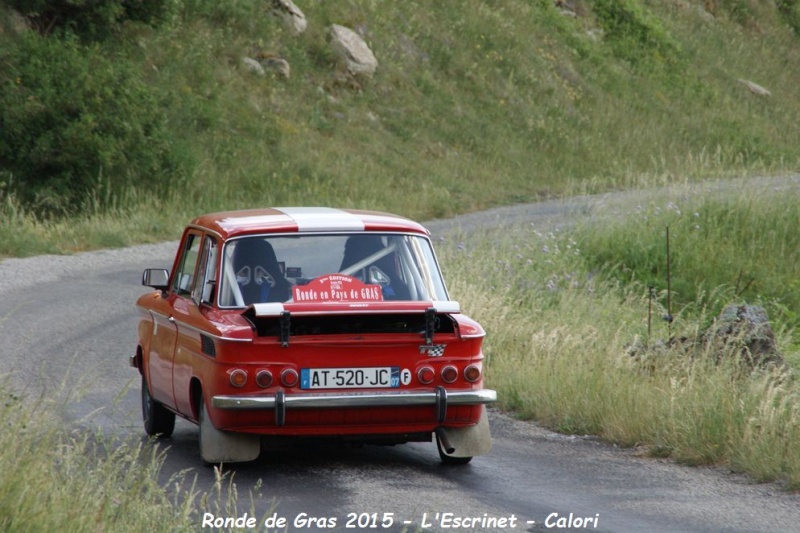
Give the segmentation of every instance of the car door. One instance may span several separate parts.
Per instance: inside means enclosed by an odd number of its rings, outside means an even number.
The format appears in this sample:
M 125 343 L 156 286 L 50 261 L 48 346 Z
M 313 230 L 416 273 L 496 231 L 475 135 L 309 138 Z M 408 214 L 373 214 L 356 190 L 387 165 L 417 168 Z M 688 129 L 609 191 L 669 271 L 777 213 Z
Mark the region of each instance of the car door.
M 150 356 L 148 360 L 151 392 L 154 398 L 163 404 L 173 409 L 177 409 L 173 384 L 174 358 L 179 338 L 178 322 L 183 321 L 186 314 L 187 300 L 191 297 L 201 242 L 201 233 L 192 231 L 186 234 L 180 255 L 164 305 L 159 312 L 154 312 L 154 331 Z
M 209 322 L 201 308 L 211 304 L 216 286 L 217 252 L 217 242 L 210 236 L 206 236 L 199 254 L 196 274 L 190 295 L 180 296 L 181 300 L 176 302 L 176 324 L 178 328 L 178 341 L 176 345 L 172 368 L 173 386 L 177 411 L 188 415 L 192 414 L 191 392 L 190 387 L 191 379 L 199 373 L 198 369 L 200 365 L 215 357 L 214 341 L 211 335 L 207 333 L 209 329 Z

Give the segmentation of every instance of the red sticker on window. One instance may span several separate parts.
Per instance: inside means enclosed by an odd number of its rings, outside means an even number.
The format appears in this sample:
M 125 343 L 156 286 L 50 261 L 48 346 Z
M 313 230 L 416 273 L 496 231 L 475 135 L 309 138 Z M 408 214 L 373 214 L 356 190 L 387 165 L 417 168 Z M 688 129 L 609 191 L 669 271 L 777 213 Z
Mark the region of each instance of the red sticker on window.
M 351 302 L 374 302 L 384 300 L 380 285 L 368 285 L 353 277 L 340 274 L 330 274 L 315 279 L 305 285 L 293 286 L 293 300 L 298 303 L 309 302 L 332 302 L 336 303 Z

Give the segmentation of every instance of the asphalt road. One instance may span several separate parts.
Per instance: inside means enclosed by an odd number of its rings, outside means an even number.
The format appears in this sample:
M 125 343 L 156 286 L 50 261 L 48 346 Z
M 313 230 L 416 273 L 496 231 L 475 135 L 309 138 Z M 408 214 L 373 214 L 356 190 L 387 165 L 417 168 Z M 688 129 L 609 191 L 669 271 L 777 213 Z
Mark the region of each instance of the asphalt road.
M 460 531 L 530 531 L 577 528 L 599 531 L 800 531 L 800 495 L 785 493 L 775 484 L 760 484 L 718 468 L 689 468 L 664 460 L 643 458 L 591 438 L 563 436 L 494 411 L 490 415 L 495 448 L 465 467 L 443 467 L 433 444 L 352 448 L 314 443 L 298 443 L 266 450 L 256 462 L 228 469 L 240 498 L 237 508 L 226 506 L 225 495 L 214 497 L 215 470 L 201 466 L 197 449 L 197 427 L 179 419 L 173 437 L 160 444 L 167 449 L 162 478 L 172 491 L 172 475 L 184 476 L 187 486 L 196 475 L 198 490 L 212 493 L 210 498 L 198 501 L 197 529 L 207 531 L 202 519 L 256 517 L 254 531 L 346 529 Z M 136 344 L 135 298 L 145 291 L 139 280 L 144 267 L 171 267 L 175 242 L 61 257 L 48 256 L 0 261 L 0 374 L 7 374 L 9 386 L 33 399 L 45 391 L 61 406 L 52 413 L 73 425 L 119 437 L 142 438 L 138 373 L 126 363 Z M 622 196 L 610 195 L 506 208 L 427 225 L 438 236 L 457 228 L 466 233 L 487 225 L 524 222 L 543 227 L 564 226 L 577 217 L 598 216 L 600 206 L 622 209 Z M 786 184 L 793 195 L 799 192 L 797 179 Z

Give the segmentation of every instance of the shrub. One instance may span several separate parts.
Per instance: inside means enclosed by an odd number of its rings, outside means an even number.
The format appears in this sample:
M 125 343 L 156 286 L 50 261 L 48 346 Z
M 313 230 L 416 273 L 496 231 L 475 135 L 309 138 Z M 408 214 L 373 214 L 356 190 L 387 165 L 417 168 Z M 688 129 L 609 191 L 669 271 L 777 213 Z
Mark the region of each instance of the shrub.
M 202 18 L 212 22 L 216 27 L 225 27 L 230 25 L 245 24 L 253 20 L 254 16 L 265 13 L 265 3 L 258 0 L 229 0 L 222 2 L 215 0 L 181 0 L 181 9 L 185 18 L 190 21 Z
M 778 10 L 780 14 L 786 22 L 792 29 L 796 35 L 800 35 L 800 2 L 797 0 L 777 0 L 776 3 Z
M 176 0 L 7 0 L 8 4 L 26 17 L 41 34 L 48 35 L 55 31 L 73 32 L 84 40 L 102 40 L 113 34 L 120 24 L 128 20 L 152 24 L 156 24 L 168 18 L 178 7 Z
M 615 55 L 637 66 L 656 66 L 661 63 L 673 63 L 679 59 L 681 52 L 680 45 L 669 34 L 658 19 L 645 10 L 637 0 L 596 0 L 593 7 L 594 13 L 605 33 L 607 39 L 611 44 Z
M 135 187 L 165 187 L 171 184 L 163 176 L 179 177 L 183 174 L 181 165 L 174 154 L 162 110 L 168 103 L 160 100 L 129 62 L 108 60 L 96 46 L 82 46 L 75 38 L 51 39 L 28 33 L 0 56 L 0 60 L 10 67 L 0 75 L 0 119 L 3 125 L 0 135 L 0 179 L 6 182 L 5 187 L 24 204 L 44 213 L 57 214 L 74 212 L 88 203 L 101 207 L 116 195 Z

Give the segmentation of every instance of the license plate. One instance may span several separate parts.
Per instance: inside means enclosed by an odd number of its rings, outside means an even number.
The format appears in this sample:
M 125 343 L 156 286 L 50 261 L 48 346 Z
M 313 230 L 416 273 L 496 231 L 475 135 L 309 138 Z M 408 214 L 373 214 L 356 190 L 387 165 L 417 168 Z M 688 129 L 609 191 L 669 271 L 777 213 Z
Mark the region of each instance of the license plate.
M 301 369 L 300 384 L 301 389 L 346 389 L 369 388 L 400 388 L 400 367 L 365 367 L 363 368 L 333 368 L 311 369 Z

